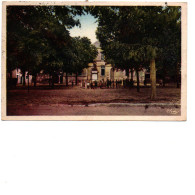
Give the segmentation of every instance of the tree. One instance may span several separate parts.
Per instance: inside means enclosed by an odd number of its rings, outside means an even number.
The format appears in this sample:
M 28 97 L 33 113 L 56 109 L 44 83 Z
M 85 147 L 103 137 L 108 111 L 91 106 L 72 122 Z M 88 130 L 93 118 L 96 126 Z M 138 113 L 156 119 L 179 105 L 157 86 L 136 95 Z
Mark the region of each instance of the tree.
M 134 6 L 121 6 L 119 7 L 100 7 L 90 8 L 89 11 L 97 18 L 98 22 L 98 26 L 97 35 L 101 43 L 101 46 L 106 56 L 114 61 L 116 66 L 125 67 L 124 63 L 133 62 L 133 65 L 128 64 L 129 68 L 133 66 L 138 72 L 141 67 L 150 67 L 151 89 L 151 99 L 156 99 L 156 60 L 159 60 L 160 54 L 163 49 L 162 46 L 163 40 L 168 37 L 163 34 L 166 30 L 166 24 L 168 21 L 170 29 L 175 32 L 174 26 L 179 26 L 178 22 L 180 17 L 179 7 L 168 8 L 159 6 L 144 6 L 140 7 Z M 173 57 L 176 57 L 175 53 Z M 139 77 L 138 79 L 138 85 L 139 83 Z
M 76 74 L 76 86 L 77 84 L 77 77 L 79 73 L 81 73 L 84 68 L 87 68 L 89 63 L 93 61 L 96 57 L 98 53 L 97 48 L 93 45 L 92 45 L 90 40 L 86 37 L 75 37 L 73 38 L 72 39 L 72 50 L 71 67 L 72 71 L 71 72 Z
M 160 41 L 159 48 L 161 48 L 159 51 L 159 59 L 157 63 L 158 68 L 157 72 L 163 76 L 163 85 L 165 88 L 166 80 L 166 76 L 168 76 L 173 78 L 177 81 L 177 85 L 179 81 L 177 78 L 179 73 L 180 75 L 181 56 L 181 8 L 179 7 L 167 7 L 163 10 L 164 14 L 164 18 L 162 18 L 162 22 L 164 22 L 164 27 Z
M 96 34 L 101 43 L 101 46 L 106 57 L 107 61 L 113 62 L 114 66 L 123 70 L 129 71 L 131 68 L 131 75 L 134 68 L 137 74 L 137 90 L 139 93 L 139 72 L 142 68 L 144 63 L 144 49 L 141 45 L 142 37 L 141 38 L 142 33 L 140 28 L 135 21 L 139 21 L 141 13 L 137 14 L 137 9 L 134 7 L 105 7 L 101 8 L 95 8 L 91 11 L 98 19 L 98 29 Z M 133 82 L 132 76 L 130 81 Z
M 35 76 L 41 69 L 46 68 L 46 70 L 52 74 L 55 70 L 62 68 L 63 64 L 66 59 L 67 55 L 61 52 L 64 51 L 70 46 L 71 38 L 69 34 L 69 29 L 76 25 L 80 25 L 79 21 L 74 19 L 74 16 L 77 14 L 81 15 L 83 11 L 82 7 L 58 6 L 8 6 L 7 9 L 7 66 L 8 71 L 12 71 L 14 68 L 18 67 L 22 69 L 24 75 L 26 70 L 31 71 Z

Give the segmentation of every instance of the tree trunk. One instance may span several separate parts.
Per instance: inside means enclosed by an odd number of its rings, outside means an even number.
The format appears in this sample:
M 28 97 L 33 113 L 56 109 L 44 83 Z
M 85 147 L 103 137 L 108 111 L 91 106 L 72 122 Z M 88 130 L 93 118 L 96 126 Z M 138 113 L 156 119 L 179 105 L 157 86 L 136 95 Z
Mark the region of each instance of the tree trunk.
M 12 70 L 8 73 L 10 74 L 10 78 L 12 79 Z
M 166 67 L 165 63 L 167 62 L 164 62 L 163 67 L 163 87 L 167 86 L 166 85 L 166 68 L 165 65 Z
M 54 82 L 55 76 L 54 78 L 54 73 L 52 72 L 51 74 L 50 85 L 53 89 L 54 87 Z
M 34 78 L 34 87 L 36 87 L 36 77 L 37 77 L 35 73 Z
M 75 78 L 75 82 L 77 87 L 78 81 L 78 73 L 76 73 Z
M 155 59 L 152 59 L 150 62 L 150 75 L 151 89 L 151 98 L 152 100 L 156 99 L 156 72 Z
M 29 69 L 28 71 L 28 94 L 29 92 Z
M 140 88 L 139 77 L 139 72 L 140 71 L 136 70 L 137 78 L 137 92 L 140 92 Z
M 66 86 L 68 86 L 68 73 L 66 71 Z
M 52 89 L 54 86 L 54 75 L 52 75 Z
M 179 88 L 180 87 L 179 80 L 178 78 L 177 80 L 177 88 Z
M 179 70 L 179 63 L 177 63 L 176 77 L 177 87 L 178 89 L 180 87 L 180 83 Z
M 131 69 L 131 82 L 133 82 L 133 69 Z
M 167 86 L 166 85 L 166 79 L 164 75 L 163 80 L 163 87 Z
M 128 80 L 129 78 L 129 69 L 126 69 L 126 74 Z
M 133 87 L 133 82 L 134 84 L 133 77 L 133 68 L 131 68 L 131 74 L 130 83 L 130 87 Z
M 25 82 L 25 70 L 22 71 L 23 75 L 23 85 L 24 87 L 26 83 Z

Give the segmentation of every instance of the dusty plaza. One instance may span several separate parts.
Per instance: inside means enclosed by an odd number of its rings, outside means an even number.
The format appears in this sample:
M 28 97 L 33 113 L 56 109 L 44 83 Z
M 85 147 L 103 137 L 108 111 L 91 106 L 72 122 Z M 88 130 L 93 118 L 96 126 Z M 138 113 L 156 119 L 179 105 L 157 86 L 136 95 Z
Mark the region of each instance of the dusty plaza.
M 37 6 L 17 6 L 5 4 L 6 16 L 5 24 L 7 28 L 4 32 L 6 42 L 5 49 L 3 72 L 3 89 L 4 95 L 2 99 L 3 113 L 8 120 L 24 118 L 28 120 L 39 118 L 54 118 L 61 118 L 73 120 L 74 116 L 82 120 L 88 116 L 93 116 L 88 120 L 95 120 L 99 118 L 106 120 L 111 116 L 117 120 L 130 120 L 137 116 L 146 120 L 180 120 L 184 118 L 186 107 L 186 61 L 184 49 L 181 45 L 184 37 L 182 29 L 182 5 L 133 6 L 129 5 L 119 6 L 107 5 L 103 6 L 99 5 L 92 6 L 86 2 L 86 5 L 66 5 L 57 6 L 53 5 Z
M 79 116 L 85 115 L 89 115 L 93 116 L 98 115 L 144 115 L 169 115 L 171 116 L 176 115 L 180 115 L 180 88 L 168 87 L 165 89 L 161 87 L 157 88 L 157 99 L 153 101 L 150 100 L 150 87 L 145 87 L 141 88 L 140 92 L 136 92 L 136 88 L 131 88 L 127 89 L 125 88 L 111 89 L 104 88 L 106 89 L 95 88 L 97 89 L 84 89 L 78 86 L 68 87 L 57 85 L 54 89 L 44 86 L 30 87 L 29 93 L 27 87 L 19 87 L 16 89 L 12 89 L 8 90 L 7 95 L 7 116 L 26 116 L 43 115 L 58 116 L 75 115 Z

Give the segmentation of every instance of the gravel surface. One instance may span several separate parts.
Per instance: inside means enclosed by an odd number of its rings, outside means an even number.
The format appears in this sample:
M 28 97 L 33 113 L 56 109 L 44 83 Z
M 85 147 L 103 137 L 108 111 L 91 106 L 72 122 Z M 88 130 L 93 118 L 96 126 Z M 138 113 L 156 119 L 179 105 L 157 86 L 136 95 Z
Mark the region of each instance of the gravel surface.
M 138 93 L 135 88 L 131 89 L 83 89 L 79 87 L 74 87 L 72 88 L 67 88 L 59 89 L 61 88 L 52 89 L 36 88 L 38 89 L 31 88 L 29 92 L 25 89 L 21 88 L 17 89 L 8 90 L 7 95 L 7 115 L 167 115 L 180 114 L 180 107 L 171 106 L 174 104 L 180 105 L 180 89 L 174 88 L 157 88 L 157 98 L 154 102 L 150 100 L 150 88 L 141 88 L 140 92 Z M 118 103 L 114 105 L 107 105 L 104 103 Z M 123 103 L 136 104 L 133 106 L 128 105 Z M 142 103 L 146 103 L 150 105 L 149 108 Z M 168 107 L 164 108 L 165 105 L 172 104 Z M 163 105 L 158 106 L 159 103 L 163 103 Z M 176 111 L 170 111 L 170 109 L 174 109 Z M 151 105 L 153 104 L 158 104 L 155 106 Z M 90 106 L 94 104 L 97 106 Z

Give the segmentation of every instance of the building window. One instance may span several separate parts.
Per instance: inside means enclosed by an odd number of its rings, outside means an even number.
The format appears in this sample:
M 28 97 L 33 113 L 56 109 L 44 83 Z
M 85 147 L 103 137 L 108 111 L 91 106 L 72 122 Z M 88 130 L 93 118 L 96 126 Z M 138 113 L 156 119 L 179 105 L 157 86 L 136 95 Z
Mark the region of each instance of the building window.
M 101 66 L 101 76 L 105 76 L 105 66 Z
M 104 60 L 105 58 L 103 53 L 101 53 L 101 60 Z

